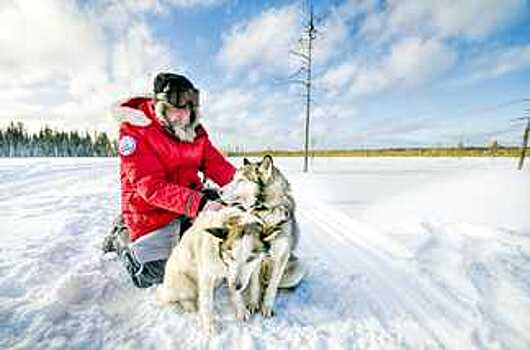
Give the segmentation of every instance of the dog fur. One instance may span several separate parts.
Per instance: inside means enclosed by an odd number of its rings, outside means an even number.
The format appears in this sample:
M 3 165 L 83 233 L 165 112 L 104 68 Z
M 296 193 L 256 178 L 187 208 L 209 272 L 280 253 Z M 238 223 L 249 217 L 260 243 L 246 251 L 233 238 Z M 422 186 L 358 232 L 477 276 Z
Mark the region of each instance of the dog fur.
M 289 259 L 298 242 L 299 232 L 295 216 L 295 202 L 291 193 L 290 184 L 280 171 L 274 166 L 272 157 L 266 155 L 261 161 L 253 163 L 244 158 L 244 164 L 239 168 L 234 176 L 233 181 L 223 188 L 221 194 L 222 199 L 229 204 L 242 206 L 246 210 L 262 219 L 265 226 L 262 240 L 269 245 L 268 256 L 263 262 L 260 272 L 256 271 L 251 280 L 250 290 L 257 290 L 266 285 L 262 299 L 256 298 L 257 292 L 252 293 L 250 297 L 249 308 L 252 312 L 259 309 L 264 317 L 269 317 L 273 315 L 273 308 L 278 289 L 281 285 Z M 265 280 L 266 284 L 261 283 Z
M 216 211 L 205 211 L 199 215 L 192 226 L 185 234 L 170 256 L 167 263 L 163 283 L 157 290 L 158 299 L 163 303 L 179 303 L 185 311 L 194 311 L 198 310 L 201 323 L 207 333 L 211 335 L 215 333 L 214 300 L 214 291 L 223 279 L 227 279 L 231 296 L 235 309 L 237 318 L 241 320 L 248 320 L 250 313 L 243 298 L 243 292 L 247 287 L 255 269 L 259 270 L 261 263 L 265 256 L 265 246 L 260 239 L 263 227 L 259 218 L 241 209 L 233 207 L 229 207 Z

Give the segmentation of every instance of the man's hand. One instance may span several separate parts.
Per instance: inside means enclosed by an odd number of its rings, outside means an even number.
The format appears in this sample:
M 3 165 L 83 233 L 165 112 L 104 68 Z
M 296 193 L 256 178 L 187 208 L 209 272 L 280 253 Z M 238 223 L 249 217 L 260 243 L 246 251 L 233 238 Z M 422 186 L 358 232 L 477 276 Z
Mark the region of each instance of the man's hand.
M 199 207 L 199 211 L 217 211 L 223 208 L 225 206 L 219 201 L 220 197 L 216 189 L 206 188 L 201 191 L 202 197 L 201 202 Z
M 225 206 L 222 204 L 216 201 L 209 201 L 211 200 L 207 201 L 202 210 L 205 211 L 217 211 L 223 209 Z

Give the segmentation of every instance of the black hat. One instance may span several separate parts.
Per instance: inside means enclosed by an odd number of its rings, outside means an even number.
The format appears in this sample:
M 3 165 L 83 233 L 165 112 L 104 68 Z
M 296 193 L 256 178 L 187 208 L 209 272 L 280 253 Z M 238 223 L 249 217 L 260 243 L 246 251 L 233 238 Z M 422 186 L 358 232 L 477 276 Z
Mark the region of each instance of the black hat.
M 172 73 L 159 73 L 156 77 L 154 81 L 154 92 L 155 94 L 163 92 L 169 84 L 169 90 L 173 90 L 184 91 L 196 88 L 193 85 L 185 76 Z
M 185 76 L 172 73 L 159 73 L 154 80 L 154 91 L 155 97 L 161 93 L 165 93 L 165 99 L 170 103 L 177 106 L 183 101 L 189 100 L 193 102 L 193 104 L 198 105 L 198 94 L 199 92 L 190 81 Z

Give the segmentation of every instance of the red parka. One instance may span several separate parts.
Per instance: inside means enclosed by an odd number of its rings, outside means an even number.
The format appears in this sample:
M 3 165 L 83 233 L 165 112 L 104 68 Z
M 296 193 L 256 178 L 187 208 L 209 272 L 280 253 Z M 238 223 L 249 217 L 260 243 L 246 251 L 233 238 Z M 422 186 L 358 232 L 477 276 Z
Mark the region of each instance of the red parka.
M 130 232 L 130 237 L 133 241 L 150 232 L 166 225 L 177 217 L 183 215 L 193 218 L 197 215 L 202 195 L 200 191 L 203 185 L 198 175 L 199 171 L 222 187 L 230 182 L 236 170 L 211 143 L 205 130 L 199 125 L 196 130 L 198 134 L 192 142 L 181 142 L 166 131 L 155 116 L 153 99 L 146 97 L 137 97 L 118 104 L 114 111 L 114 116 L 120 121 L 119 146 L 121 185 L 121 205 L 123 217 Z

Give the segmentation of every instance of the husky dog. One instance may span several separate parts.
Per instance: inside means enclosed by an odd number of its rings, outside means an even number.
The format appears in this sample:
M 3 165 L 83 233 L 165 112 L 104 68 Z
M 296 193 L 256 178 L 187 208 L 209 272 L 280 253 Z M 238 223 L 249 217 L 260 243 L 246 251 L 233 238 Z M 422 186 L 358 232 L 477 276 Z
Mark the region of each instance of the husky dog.
M 215 334 L 214 309 L 214 291 L 225 277 L 228 281 L 229 289 L 236 312 L 237 320 L 247 320 L 250 315 L 243 299 L 243 292 L 247 287 L 255 269 L 259 269 L 266 254 L 265 247 L 260 238 L 263 227 L 259 218 L 236 207 L 228 207 L 217 211 L 205 211 L 198 216 L 194 223 L 171 253 L 167 263 L 163 283 L 157 291 L 158 299 L 163 303 L 179 303 L 185 311 L 195 311 L 199 309 L 200 320 L 206 332 L 210 335 Z
M 251 293 L 249 307 L 252 312 L 259 308 L 263 316 L 272 317 L 274 302 L 279 287 L 288 288 L 293 287 L 299 283 L 305 274 L 301 265 L 292 253 L 296 247 L 298 240 L 299 232 L 295 217 L 295 204 L 288 181 L 273 164 L 272 157 L 267 155 L 261 161 L 253 163 L 244 158 L 244 164 L 237 170 L 231 183 L 222 188 L 221 197 L 228 204 L 241 206 L 251 213 L 261 218 L 265 224 L 264 234 L 262 240 L 269 245 L 268 252 L 269 256 L 265 259 L 261 271 L 261 278 L 258 278 L 256 270 L 251 282 L 250 291 L 260 289 L 260 280 L 266 279 L 266 286 L 260 306 L 256 296 L 257 292 Z

